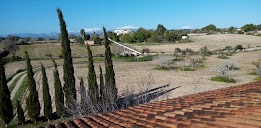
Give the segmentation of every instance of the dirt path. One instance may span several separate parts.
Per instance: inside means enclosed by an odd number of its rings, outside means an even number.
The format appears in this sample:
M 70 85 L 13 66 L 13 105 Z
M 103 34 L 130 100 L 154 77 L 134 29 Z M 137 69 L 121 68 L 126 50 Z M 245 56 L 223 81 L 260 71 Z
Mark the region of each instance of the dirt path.
M 21 75 L 25 73 L 25 71 L 24 71 L 22 72 L 21 72 L 17 74 L 9 81 L 7 85 L 8 85 L 8 87 L 15 81 L 13 80 L 17 80 L 15 79 L 21 76 Z
M 21 78 L 17 81 L 16 86 L 14 88 L 11 93 L 11 99 L 12 101 L 16 93 L 20 87 L 22 83 L 27 75 L 26 73 L 24 74 L 23 74 Z

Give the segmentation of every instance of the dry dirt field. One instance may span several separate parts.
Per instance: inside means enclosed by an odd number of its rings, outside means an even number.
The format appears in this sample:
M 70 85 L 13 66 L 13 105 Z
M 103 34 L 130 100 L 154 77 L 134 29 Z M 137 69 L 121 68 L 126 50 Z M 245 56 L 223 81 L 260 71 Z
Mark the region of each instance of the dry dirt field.
M 194 42 L 186 43 L 167 44 L 159 45 L 155 45 L 145 46 L 147 45 L 138 46 L 132 45 L 132 47 L 134 47 L 137 49 L 141 50 L 144 48 L 149 48 L 151 52 L 158 52 L 173 53 L 175 48 L 177 48 L 184 49 L 189 48 L 193 50 L 197 51 L 202 47 L 206 46 L 211 50 L 221 49 L 227 47 L 225 46 L 230 46 L 235 47 L 235 46 L 240 44 L 244 47 L 246 48 L 251 47 L 261 46 L 261 38 L 257 36 L 246 35 L 232 34 L 218 34 L 214 35 L 196 35 L 190 36 L 190 39 Z
M 181 86 L 181 87 L 170 92 L 167 96 L 168 98 L 172 98 L 193 93 L 226 87 L 240 84 L 250 82 L 254 80 L 255 76 L 251 75 L 247 75 L 256 68 L 250 63 L 261 59 L 261 51 L 255 51 L 251 52 L 244 52 L 238 53 L 234 55 L 229 59 L 218 59 L 216 55 L 211 56 L 206 59 L 204 68 L 194 71 L 175 71 L 177 70 L 169 71 L 159 70 L 153 69 L 158 65 L 158 61 L 140 62 L 114 62 L 114 68 L 116 75 L 116 80 L 117 86 L 119 90 L 119 94 L 123 93 L 127 88 L 134 89 L 137 93 L 141 88 L 145 88 L 139 83 L 148 81 L 148 76 L 151 74 L 153 80 L 150 88 L 158 87 L 163 85 L 170 84 L 169 89 Z M 221 65 L 231 61 L 237 64 L 241 69 L 234 72 L 237 83 L 230 84 L 226 83 L 210 81 L 209 79 L 217 74 L 216 69 L 218 65 Z M 79 85 L 79 79 L 77 78 L 83 77 L 86 83 L 87 81 L 87 63 L 81 64 L 74 64 L 76 81 L 77 85 Z M 52 74 L 53 68 L 48 68 L 47 71 L 50 88 L 50 92 L 53 98 L 54 94 L 53 79 Z M 38 86 L 39 97 L 42 97 L 41 88 L 41 74 L 42 73 L 38 72 L 34 75 Z M 103 62 L 96 62 L 95 67 L 97 78 L 99 75 L 99 65 L 102 65 L 104 71 L 104 66 Z M 62 66 L 59 66 L 60 79 L 62 79 L 63 72 L 62 71 Z M 46 66 L 52 64 L 46 60 L 41 62 L 46 65 Z M 36 67 L 39 66 L 37 62 L 33 60 L 32 64 Z M 83 61 L 86 59 L 75 59 L 75 61 Z M 56 61 L 61 64 L 61 60 Z M 162 98 L 167 98 L 165 97 L 159 97 Z M 9 64 L 6 66 L 10 66 Z
M 172 70 L 168 71 L 155 69 L 159 64 L 156 56 L 153 61 L 143 62 L 120 62 L 114 61 L 114 68 L 116 76 L 116 82 L 120 96 L 127 89 L 132 89 L 136 92 L 139 92 L 145 86 L 142 86 L 141 82 L 147 82 L 149 78 L 148 77 L 150 74 L 152 82 L 150 88 L 160 87 L 167 84 L 171 84 L 167 89 L 171 89 L 176 87 L 180 87 L 166 94 L 165 96 L 159 97 L 159 100 L 165 98 L 172 98 L 189 94 L 236 85 L 245 83 L 253 81 L 256 76 L 252 75 L 247 75 L 255 69 L 255 68 L 252 64 L 253 61 L 261 60 L 261 50 L 256 51 L 246 52 L 240 52 L 235 54 L 228 59 L 221 59 L 217 58 L 217 55 L 208 56 L 204 63 L 204 68 L 194 71 L 186 71 Z M 261 38 L 252 36 L 240 35 L 207 35 L 203 36 L 199 36 L 191 37 L 196 42 L 182 44 L 146 46 L 151 49 L 155 47 L 155 50 L 160 49 L 165 49 L 173 50 L 178 46 L 178 47 L 199 48 L 207 44 L 210 49 L 222 48 L 228 45 L 235 46 L 233 45 L 241 44 L 244 46 L 251 44 L 253 46 L 261 45 Z M 233 71 L 234 77 L 237 81 L 237 83 L 228 83 L 216 82 L 209 80 L 212 76 L 217 75 L 217 67 L 226 63 L 227 62 L 233 62 L 239 66 L 240 70 Z M 87 81 L 87 69 L 86 58 L 74 58 L 75 76 L 77 85 L 79 85 L 79 78 L 83 77 L 86 85 Z M 9 63 L 5 65 L 6 69 L 6 74 L 10 75 L 20 68 L 25 68 L 25 61 L 21 62 Z M 53 75 L 53 67 L 47 69 L 47 74 L 49 82 L 51 96 L 54 98 Z M 40 63 L 42 63 L 47 67 L 53 65 L 51 60 L 33 60 L 32 64 L 34 68 L 40 67 Z M 38 90 L 40 99 L 42 102 L 41 79 L 41 74 L 38 70 L 35 75 Z M 104 64 L 101 60 L 95 63 L 95 68 L 96 74 L 99 81 L 99 65 L 101 65 L 104 73 Z M 61 80 L 63 73 L 62 70 L 62 66 L 58 66 Z M 56 59 L 58 65 L 62 65 L 63 59 Z M 220 45 L 216 44 L 220 42 Z
M 126 89 L 133 89 L 137 93 L 144 87 L 139 83 L 148 81 L 148 76 L 151 75 L 152 81 L 150 88 L 160 87 L 167 84 L 171 84 L 166 90 L 178 87 L 180 87 L 170 92 L 163 96 L 159 97 L 156 100 L 167 98 L 172 98 L 199 92 L 216 89 L 237 85 L 253 81 L 256 76 L 248 74 L 256 68 L 250 63 L 261 59 L 261 51 L 255 51 L 251 52 L 246 52 L 238 53 L 232 56 L 229 60 L 223 59 L 218 59 L 216 55 L 211 56 L 206 59 L 205 64 L 205 68 L 194 71 L 169 71 L 159 70 L 153 69 L 158 65 L 158 61 L 142 62 L 114 62 L 114 68 L 116 75 L 116 82 L 118 89 L 120 95 L 126 91 Z M 233 62 L 240 67 L 240 70 L 233 71 L 234 77 L 237 81 L 237 83 L 227 83 L 217 82 L 209 80 L 212 76 L 217 75 L 217 66 L 224 64 L 227 62 Z M 79 78 L 83 77 L 86 85 L 87 81 L 87 64 L 74 64 L 75 70 L 76 84 L 79 85 Z M 50 88 L 50 92 L 53 99 L 54 94 L 53 79 L 52 74 L 53 68 L 48 68 L 47 71 Z M 37 72 L 35 75 L 38 87 L 39 96 L 42 97 L 41 86 L 41 73 Z M 99 65 L 101 65 L 104 71 L 104 66 L 103 62 L 96 62 L 95 65 L 96 74 L 99 80 Z M 59 66 L 60 79 L 62 79 L 62 66 Z M 40 102 L 42 99 L 40 98 Z

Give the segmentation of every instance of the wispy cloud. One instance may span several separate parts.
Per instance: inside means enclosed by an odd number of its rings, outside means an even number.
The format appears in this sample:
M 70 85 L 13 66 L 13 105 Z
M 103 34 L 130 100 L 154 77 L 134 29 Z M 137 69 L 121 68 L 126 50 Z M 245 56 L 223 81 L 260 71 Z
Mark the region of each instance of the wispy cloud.
M 193 29 L 193 27 L 189 26 L 185 26 L 181 27 L 181 29 Z
M 136 27 L 129 25 L 127 26 L 126 26 L 115 28 L 118 29 L 136 29 L 140 27 Z
M 85 30 L 84 28 L 85 32 L 94 32 L 101 31 L 101 29 L 99 28 L 85 28 Z

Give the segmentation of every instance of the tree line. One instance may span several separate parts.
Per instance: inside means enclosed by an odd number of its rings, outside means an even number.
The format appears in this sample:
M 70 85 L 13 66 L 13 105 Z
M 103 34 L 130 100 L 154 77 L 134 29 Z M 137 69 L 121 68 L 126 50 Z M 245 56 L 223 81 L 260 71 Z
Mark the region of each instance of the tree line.
M 252 31 L 256 31 L 261 30 L 261 24 L 257 25 L 253 24 L 246 24 L 239 28 L 233 26 L 226 28 L 219 28 L 215 26 L 217 25 L 211 24 L 208 25 L 200 29 L 196 29 L 191 31 L 193 33 L 202 33 L 200 32 L 209 33 L 219 32 L 224 33 L 224 32 L 231 33 L 238 33 L 240 34 L 246 32 Z M 241 31 L 237 31 L 237 29 L 241 29 Z
M 118 37 L 115 33 L 111 32 L 109 33 L 109 37 L 113 40 L 119 41 L 127 43 L 135 43 L 152 42 L 159 42 L 157 43 L 164 42 L 172 42 L 180 40 L 182 36 L 186 36 L 187 34 L 187 32 L 182 30 L 168 30 L 161 24 L 160 23 L 157 27 L 157 29 L 155 30 L 149 29 L 151 30 L 147 30 L 141 27 L 142 28 L 137 29 L 137 31 L 135 32 L 122 35 L 118 35 Z
M 115 79 L 115 73 L 113 67 L 112 58 L 112 54 L 109 46 L 110 42 L 108 39 L 106 30 L 103 26 L 105 53 L 105 75 L 103 74 L 101 66 L 99 67 L 100 71 L 100 80 L 99 85 L 96 78 L 96 74 L 94 68 L 92 52 L 89 45 L 86 46 L 88 57 L 88 74 L 87 76 L 88 82 L 87 94 L 85 88 L 83 78 L 80 79 L 80 89 L 81 99 L 77 99 L 76 93 L 77 93 L 74 74 L 73 61 L 71 55 L 70 43 L 67 30 L 65 21 L 64 21 L 62 12 L 58 7 L 57 12 L 60 24 L 62 53 L 63 59 L 63 78 L 64 80 L 63 87 L 59 77 L 59 73 L 57 67 L 58 66 L 54 59 L 52 60 L 54 67 L 53 75 L 54 79 L 54 84 L 55 94 L 54 99 L 56 108 L 56 112 L 57 116 L 62 117 L 75 116 L 75 113 L 78 101 L 80 101 L 81 108 L 86 108 L 81 114 L 92 114 L 94 113 L 111 111 L 116 109 L 117 91 Z M 38 93 L 36 89 L 36 83 L 34 78 L 34 74 L 29 55 L 25 51 L 26 67 L 28 83 L 27 85 L 29 93 L 26 99 L 26 106 L 29 118 L 36 123 L 40 115 L 41 107 L 39 101 Z M 10 93 L 8 88 L 5 74 L 5 70 L 2 58 L 8 55 L 10 53 L 7 51 L 5 52 L 1 52 L 0 61 L 0 118 L 5 122 L 6 126 L 14 118 L 13 112 L 13 108 L 12 103 L 10 97 Z M 49 86 L 45 68 L 41 63 L 42 81 L 43 105 L 44 115 L 46 119 L 51 120 L 53 112 L 52 105 L 52 100 L 49 91 Z M 19 100 L 17 102 L 17 109 L 18 119 L 20 123 L 25 123 L 24 111 Z

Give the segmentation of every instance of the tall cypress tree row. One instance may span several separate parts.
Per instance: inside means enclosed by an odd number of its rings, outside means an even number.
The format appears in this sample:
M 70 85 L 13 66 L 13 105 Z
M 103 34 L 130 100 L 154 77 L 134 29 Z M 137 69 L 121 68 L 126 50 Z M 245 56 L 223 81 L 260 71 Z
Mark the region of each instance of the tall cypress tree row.
M 110 44 L 110 41 L 108 39 L 107 33 L 105 28 L 103 26 L 103 30 L 105 42 L 104 47 L 105 45 L 105 68 L 106 72 L 105 77 L 105 84 L 107 92 L 108 92 L 112 93 L 110 95 L 110 99 L 111 97 L 110 101 L 116 102 L 117 98 L 117 93 L 118 91 L 116 87 L 115 77 L 114 68 L 113 70 L 112 56 L 109 44 Z
M 42 89 L 43 93 L 44 109 L 44 116 L 47 117 L 45 118 L 49 120 L 51 119 L 52 109 L 51 97 L 49 92 L 49 88 L 48 81 L 46 74 L 46 71 L 43 65 L 41 63 L 42 78 L 42 87 L 43 85 Z
M 0 117 L 5 123 L 7 128 L 8 123 L 13 119 L 13 108 L 12 103 L 10 98 L 10 94 L 7 84 L 5 73 L 4 64 L 2 60 L 2 58 L 0 55 Z
M 62 117 L 64 113 L 63 111 L 64 101 L 64 94 L 62 89 L 61 82 L 59 77 L 59 73 L 58 71 L 56 62 L 55 62 L 53 58 L 52 60 L 54 64 L 55 70 L 53 72 L 54 82 L 55 96 L 55 100 L 56 112 L 58 116 Z
M 17 109 L 18 119 L 19 123 L 25 124 L 24 123 L 25 121 L 24 112 L 19 100 L 17 100 Z
M 100 92 L 99 90 L 100 95 L 100 99 L 103 100 L 104 98 L 104 81 L 103 74 L 101 66 L 99 66 L 100 72 Z
M 36 122 L 38 117 L 39 117 L 40 113 L 40 105 L 38 96 L 38 92 L 36 90 L 36 83 L 34 77 L 33 77 L 34 75 L 32 67 L 30 63 L 30 59 L 28 54 L 26 50 L 25 54 L 26 56 L 27 70 L 28 84 L 29 94 L 26 100 L 26 102 L 28 110 L 28 114 L 31 120 Z
M 64 60 L 63 69 L 64 73 L 63 77 L 64 81 L 64 91 L 67 104 L 68 103 L 71 96 L 75 99 L 76 99 L 76 94 L 75 81 L 74 72 L 73 63 L 71 55 L 70 42 L 68 37 L 68 33 L 66 28 L 66 24 L 63 18 L 63 15 L 60 9 L 58 8 L 57 7 L 57 11 L 59 19 L 60 25 L 61 37 L 62 55 Z M 70 107 L 69 105 L 68 107 Z
M 98 88 L 98 86 L 96 78 L 96 74 L 94 68 L 93 59 L 92 52 L 89 45 L 87 45 L 88 59 L 88 77 L 87 75 L 88 81 L 88 94 L 91 100 L 94 105 L 97 104 L 99 95 Z

